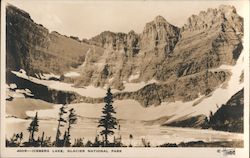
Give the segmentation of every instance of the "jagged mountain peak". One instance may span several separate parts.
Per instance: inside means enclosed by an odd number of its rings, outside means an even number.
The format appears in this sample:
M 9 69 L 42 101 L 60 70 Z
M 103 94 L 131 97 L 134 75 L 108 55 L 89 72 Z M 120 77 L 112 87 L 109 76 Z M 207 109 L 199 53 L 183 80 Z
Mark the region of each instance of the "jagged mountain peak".
M 128 35 L 135 34 L 137 33 L 133 30 L 130 30 L 128 33 Z
M 165 18 L 163 16 L 159 15 L 155 17 L 154 20 L 156 22 L 161 22 L 166 23 L 167 22 Z
M 237 13 L 236 10 L 237 9 L 233 6 L 229 5 L 220 5 L 219 8 L 220 11 L 227 13 L 227 12 L 232 13 Z
M 192 15 L 188 18 L 187 23 L 183 26 L 182 31 L 188 30 L 189 31 L 195 31 L 214 30 L 212 29 L 220 30 L 220 28 L 224 31 L 229 30 L 229 29 L 234 31 L 243 33 L 243 26 L 240 25 L 243 23 L 243 18 L 238 15 L 236 11 L 235 7 L 228 5 L 221 5 L 217 8 L 208 8 L 207 11 L 202 11 L 197 15 Z
M 167 54 L 171 52 L 172 52 L 173 49 L 175 44 L 177 43 L 179 36 L 179 28 L 167 22 L 165 18 L 159 15 L 154 18 L 154 20 L 146 24 L 146 26 L 145 26 L 142 34 L 141 35 L 141 48 L 145 50 L 149 50 L 153 48 L 153 49 L 157 47 L 157 49 L 163 50 L 163 54 Z
M 159 15 L 157 16 L 151 21 L 145 24 L 147 25 L 145 26 L 144 30 L 148 28 L 148 27 L 152 27 L 159 28 L 162 26 L 167 27 L 165 26 L 175 27 L 175 26 L 169 23 L 163 16 Z
M 99 34 L 102 36 L 112 35 L 110 36 L 115 35 L 115 33 L 110 31 L 104 31 Z

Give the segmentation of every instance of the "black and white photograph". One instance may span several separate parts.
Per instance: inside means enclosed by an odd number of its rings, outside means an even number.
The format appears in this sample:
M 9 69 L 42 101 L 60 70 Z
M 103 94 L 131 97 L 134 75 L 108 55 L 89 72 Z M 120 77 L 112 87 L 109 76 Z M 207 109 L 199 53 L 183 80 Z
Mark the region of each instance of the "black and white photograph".
M 1 5 L 1 152 L 0 157 L 45 157 L 49 155 L 63 157 L 69 155 L 73 157 L 121 157 L 125 155 L 129 157 L 205 157 L 210 155 L 198 155 L 210 151 L 217 157 L 224 157 L 229 156 L 237 158 L 249 157 L 249 145 L 249 1 L 167 1 L 129 1 L 51 0 L 40 1 L 36 0 L 4 0 Z

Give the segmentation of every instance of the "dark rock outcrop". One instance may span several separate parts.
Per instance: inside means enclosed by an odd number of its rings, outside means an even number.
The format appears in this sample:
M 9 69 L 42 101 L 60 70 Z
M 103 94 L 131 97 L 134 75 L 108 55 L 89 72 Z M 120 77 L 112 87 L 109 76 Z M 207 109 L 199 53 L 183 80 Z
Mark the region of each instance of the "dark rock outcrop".
M 226 104 L 224 104 L 211 116 L 210 117 L 208 124 L 209 127 L 215 130 L 220 130 L 232 132 L 236 132 L 243 133 L 244 131 L 243 126 L 244 128 L 244 89 L 242 89 L 242 90 L 238 92 L 233 96 L 231 98 Z
M 168 123 L 163 125 L 171 126 L 182 127 L 188 127 L 203 128 L 205 129 L 210 128 L 216 130 L 224 131 L 233 132 L 243 133 L 244 121 L 243 123 L 244 117 L 243 113 L 244 109 L 244 89 L 242 89 L 230 98 L 227 102 L 227 103 L 222 105 L 214 114 L 211 113 L 209 118 L 203 115 L 201 115 L 197 116 L 180 118 L 179 120 Z

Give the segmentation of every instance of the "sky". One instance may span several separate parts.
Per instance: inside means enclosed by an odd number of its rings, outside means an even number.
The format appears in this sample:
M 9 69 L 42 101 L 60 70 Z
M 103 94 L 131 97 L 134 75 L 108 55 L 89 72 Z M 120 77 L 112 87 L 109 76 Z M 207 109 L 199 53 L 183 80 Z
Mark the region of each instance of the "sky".
M 94 1 L 86 0 L 76 0 L 72 1 L 66 0 L 46 0 L 42 1 L 34 0 L 5 0 L 9 3 L 29 13 L 31 17 L 36 23 L 41 24 L 51 31 L 56 31 L 64 35 L 71 36 L 76 36 L 80 38 L 90 38 L 99 34 L 104 31 L 121 32 L 128 33 L 131 29 L 138 33 L 141 33 L 146 23 L 152 21 L 156 16 L 161 15 L 170 23 L 176 26 L 181 27 L 185 24 L 188 18 L 193 14 L 198 14 L 199 12 L 208 8 L 218 8 L 220 4 L 232 5 L 236 7 L 238 14 L 242 15 L 245 7 L 248 2 L 243 0 L 233 1 L 223 1 L 221 0 L 217 1 L 213 0 L 193 1 L 184 0 L 174 1 L 149 1 L 145 0 L 129 1 L 116 1 L 106 0 L 102 1 L 92 0 Z

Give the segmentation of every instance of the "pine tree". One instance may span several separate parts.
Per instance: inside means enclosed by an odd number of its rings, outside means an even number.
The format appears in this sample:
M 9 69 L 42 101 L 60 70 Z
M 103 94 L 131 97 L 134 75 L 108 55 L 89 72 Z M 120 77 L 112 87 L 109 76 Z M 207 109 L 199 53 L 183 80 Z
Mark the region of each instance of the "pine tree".
M 113 95 L 110 88 L 108 88 L 106 95 L 105 99 L 104 97 L 104 102 L 106 103 L 104 107 L 102 113 L 104 114 L 101 117 L 100 121 L 99 119 L 99 123 L 98 127 L 102 127 L 103 129 L 100 133 L 103 137 L 104 135 L 104 146 L 108 146 L 109 142 L 108 141 L 108 137 L 109 135 L 113 135 L 114 133 L 113 129 L 116 129 L 117 121 L 115 117 L 111 114 L 116 114 L 116 113 L 112 105 L 113 101 Z
M 77 118 L 75 112 L 75 111 L 72 107 L 69 111 L 68 122 L 67 134 L 66 137 L 65 146 L 70 146 L 70 130 L 73 124 L 76 124 Z
M 38 116 L 36 111 L 36 114 L 31 123 L 30 124 L 30 125 L 27 130 L 30 132 L 29 138 L 29 142 L 34 142 L 34 133 L 37 132 L 38 132 L 38 125 L 39 127 L 38 122 Z
M 23 133 L 21 132 L 19 136 L 20 141 L 19 142 L 19 147 L 21 143 L 23 138 Z
M 68 122 L 63 118 L 63 115 L 67 113 L 65 110 L 66 106 L 64 105 L 62 105 L 61 109 L 60 107 L 59 115 L 59 119 L 57 120 L 58 122 L 57 132 L 56 135 L 55 146 L 61 146 L 60 139 L 59 139 L 61 135 L 60 128 L 61 127 L 65 126 L 61 123 L 63 122 L 64 123 Z
M 133 135 L 131 134 L 129 135 L 130 143 L 129 147 L 132 147 L 132 143 L 131 142 L 133 138 Z
M 44 145 L 44 131 L 42 134 L 40 145 L 42 148 Z
M 209 118 L 209 122 L 211 122 L 212 124 L 213 120 L 213 113 L 214 112 L 210 111 Z
M 67 131 L 64 132 L 63 140 L 60 142 L 62 142 L 61 145 L 62 146 L 66 147 L 68 134 L 67 135 Z
M 18 147 L 19 145 L 18 141 L 19 135 L 20 134 L 16 134 L 14 133 L 12 137 L 11 137 L 9 142 L 7 139 L 6 144 L 7 142 L 6 146 L 11 147 Z

